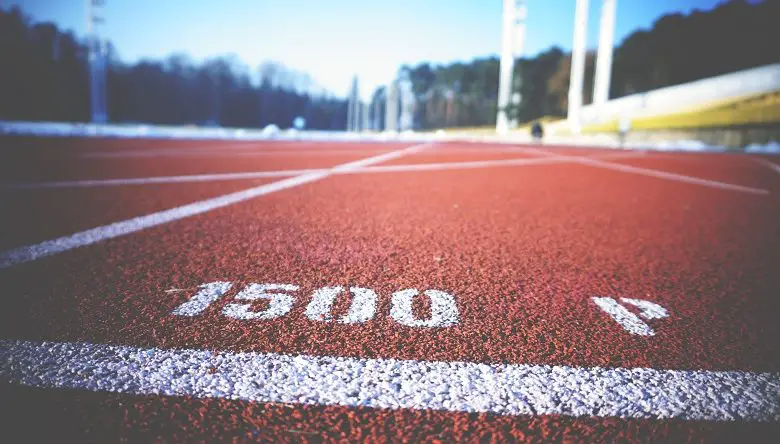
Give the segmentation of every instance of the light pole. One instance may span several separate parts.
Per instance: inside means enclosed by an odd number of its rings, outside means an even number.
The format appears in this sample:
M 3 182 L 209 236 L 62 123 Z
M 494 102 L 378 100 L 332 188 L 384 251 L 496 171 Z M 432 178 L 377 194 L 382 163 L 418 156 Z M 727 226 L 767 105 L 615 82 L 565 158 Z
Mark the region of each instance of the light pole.
M 386 92 L 385 119 L 385 131 L 391 132 L 395 132 L 398 130 L 399 94 L 398 81 L 393 79 L 387 86 Z
M 580 110 L 582 105 L 586 50 L 586 38 L 588 15 L 588 0 L 576 0 L 574 34 L 572 52 L 570 82 L 568 97 L 568 121 L 572 131 L 575 134 L 580 132 Z
M 588 15 L 588 0 L 577 0 L 575 12 L 574 35 L 568 103 L 568 122 L 573 133 L 578 134 L 581 130 L 581 122 L 580 113 L 582 106 L 586 51 L 586 38 Z M 593 105 L 600 106 L 608 101 L 610 87 L 615 19 L 616 6 L 617 0 L 602 0 L 598 51 L 597 56 L 593 97 Z
M 616 6 L 617 0 L 603 0 L 601 12 L 599 41 L 597 54 L 593 100 L 594 105 L 600 105 L 604 103 L 608 100 L 610 87 L 612 61 Z
M 105 5 L 104 0 L 86 0 L 87 39 L 88 53 L 87 67 L 89 79 L 90 109 L 90 119 L 92 123 L 103 123 L 107 121 L 106 91 L 106 76 L 105 49 L 95 29 L 96 25 L 104 23 L 104 19 L 101 15 L 97 15 Z
M 398 84 L 399 104 L 400 110 L 398 122 L 398 129 L 401 131 L 406 131 L 413 130 L 414 126 L 414 115 L 415 99 L 412 87 L 412 83 L 409 77 L 409 73 L 404 71 L 398 80 Z
M 354 76 L 348 97 L 347 120 L 347 132 L 356 132 L 360 130 L 361 118 L 361 112 L 358 77 Z
M 503 0 L 502 48 L 500 61 L 499 84 L 496 125 L 496 131 L 500 134 L 506 134 L 512 124 L 508 115 L 510 105 L 517 107 L 521 99 L 519 93 L 513 93 L 513 75 L 515 58 L 522 55 L 527 11 L 525 0 Z

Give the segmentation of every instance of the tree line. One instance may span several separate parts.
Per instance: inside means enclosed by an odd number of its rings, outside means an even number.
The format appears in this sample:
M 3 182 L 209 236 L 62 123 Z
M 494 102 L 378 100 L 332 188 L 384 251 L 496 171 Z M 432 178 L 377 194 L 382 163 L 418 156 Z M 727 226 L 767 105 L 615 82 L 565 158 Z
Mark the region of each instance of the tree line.
M 282 128 L 291 126 L 296 117 L 303 116 L 309 129 L 344 130 L 347 106 L 345 100 L 333 97 L 306 75 L 290 69 L 279 63 L 265 62 L 253 73 L 235 57 L 228 56 L 212 58 L 198 64 L 182 54 L 175 54 L 163 60 L 142 60 L 132 64 L 124 63 L 118 58 L 116 50 L 110 42 L 105 45 L 108 118 L 113 122 L 139 122 L 176 125 L 188 124 L 245 127 L 264 127 L 272 123 Z M 86 42 L 50 23 L 32 23 L 17 6 L 7 10 L 0 10 L 0 120 L 61 121 L 83 122 L 90 120 L 88 72 L 88 48 Z
M 308 128 L 343 130 L 346 124 L 347 106 L 345 99 L 330 96 L 308 76 L 271 61 L 262 64 L 253 71 L 234 57 L 217 57 L 198 63 L 179 53 L 162 60 L 142 60 L 131 64 L 122 62 L 111 44 L 106 42 L 108 114 L 112 122 L 142 122 L 177 125 L 190 124 L 247 127 L 262 127 L 271 124 L 289 128 L 297 115 L 306 118 Z M 780 61 L 780 25 L 780 0 L 765 0 L 754 4 L 744 0 L 731 0 L 709 11 L 695 11 L 689 15 L 673 14 L 660 17 L 650 29 L 636 31 L 617 46 L 614 53 L 610 97 L 618 97 Z M 50 23 L 33 23 L 15 6 L 9 10 L 0 9 L 0 120 L 89 121 L 89 104 L 86 43 Z M 416 101 L 414 125 L 421 129 L 452 127 L 495 125 L 499 64 L 498 57 L 487 57 L 435 66 L 428 62 L 400 68 L 411 81 Z M 532 57 L 520 58 L 515 65 L 516 90 L 522 95 L 520 105 L 509 111 L 522 123 L 544 116 L 564 116 L 567 108 L 571 55 L 555 46 Z M 589 51 L 586 57 L 584 103 L 591 101 L 596 53 Z M 380 88 L 373 97 L 382 96 Z
M 710 11 L 695 11 L 688 15 L 672 14 L 661 16 L 649 30 L 635 31 L 614 49 L 610 98 L 642 92 L 763 65 L 780 62 L 780 0 L 749 3 L 744 0 L 734 0 L 722 3 Z M 438 65 L 427 63 L 402 67 L 412 81 L 417 103 L 415 120 L 420 128 L 495 125 L 498 89 L 499 59 L 495 56 L 469 61 Z M 515 67 L 516 90 L 521 94 L 521 104 L 510 111 L 522 123 L 544 116 L 565 116 L 568 105 L 568 91 L 572 55 L 554 46 L 534 56 L 517 60 Z M 590 50 L 586 56 L 584 103 L 591 103 L 596 54 Z

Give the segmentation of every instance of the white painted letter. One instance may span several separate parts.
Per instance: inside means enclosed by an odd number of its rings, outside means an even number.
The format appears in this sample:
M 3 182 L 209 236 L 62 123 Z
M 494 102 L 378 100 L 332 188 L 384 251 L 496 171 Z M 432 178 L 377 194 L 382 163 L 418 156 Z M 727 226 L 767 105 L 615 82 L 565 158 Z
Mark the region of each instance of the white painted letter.
M 636 315 L 617 302 L 615 299 L 608 297 L 593 297 L 592 299 L 596 305 L 613 318 L 619 325 L 632 334 L 646 336 L 652 336 L 656 334 L 653 329 Z M 648 301 L 639 299 L 621 298 L 623 302 L 637 307 L 641 310 L 640 315 L 646 319 L 660 319 L 668 316 L 666 309 L 655 303 Z
M 259 312 L 250 311 L 251 304 L 229 304 L 224 307 L 223 314 L 231 318 L 247 320 L 257 319 L 266 320 L 276 318 L 287 314 L 292 308 L 294 301 L 294 297 L 288 294 L 282 293 L 265 293 L 269 290 L 277 290 L 294 291 L 300 288 L 296 285 L 288 284 L 257 284 L 253 283 L 248 285 L 240 292 L 236 295 L 235 300 L 253 301 L 259 299 L 269 299 L 269 304 L 266 310 Z
M 350 324 L 366 322 L 375 316 L 377 295 L 373 290 L 359 287 L 351 287 L 350 291 L 352 295 L 352 302 L 348 313 L 339 320 L 340 323 Z M 343 287 L 324 287 L 315 291 L 310 302 L 306 309 L 305 314 L 310 320 L 328 322 L 332 319 L 331 311 L 333 303 L 338 295 L 343 291 Z
M 200 291 L 195 294 L 190 300 L 182 304 L 173 311 L 172 314 L 182 316 L 195 316 L 200 314 L 210 305 L 232 288 L 232 283 L 228 282 L 218 282 L 220 281 L 199 285 Z
M 640 316 L 650 320 L 651 319 L 659 319 L 667 317 L 668 313 L 665 308 L 656 303 L 645 300 L 626 298 L 621 298 L 622 302 L 636 306 L 641 310 Z
M 427 290 L 423 293 L 430 298 L 431 304 L 431 317 L 426 320 L 417 319 L 412 312 L 413 298 L 419 294 L 416 289 L 406 289 L 393 293 L 392 298 L 392 304 L 390 314 L 393 319 L 399 323 L 407 326 L 414 327 L 440 328 L 452 326 L 458 324 L 458 310 L 453 296 L 442 291 L 434 290 Z

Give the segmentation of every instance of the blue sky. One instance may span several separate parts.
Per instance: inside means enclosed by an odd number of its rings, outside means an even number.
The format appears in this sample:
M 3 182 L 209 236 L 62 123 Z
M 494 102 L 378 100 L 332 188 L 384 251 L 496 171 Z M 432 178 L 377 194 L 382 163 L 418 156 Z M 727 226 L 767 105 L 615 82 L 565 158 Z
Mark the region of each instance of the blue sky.
M 401 64 L 423 61 L 444 62 L 498 54 L 500 47 L 502 0 L 141 0 L 105 0 L 105 22 L 100 32 L 113 42 L 122 60 L 130 62 L 143 58 L 162 58 L 174 52 L 186 53 L 197 61 L 214 55 L 233 54 L 253 68 L 265 60 L 279 61 L 291 68 L 309 73 L 319 84 L 339 95 L 346 94 L 353 74 L 360 75 L 362 95 L 368 96 L 375 87 L 390 80 Z M 528 12 L 525 55 L 533 55 L 554 45 L 567 49 L 571 48 L 574 0 L 527 0 Z M 657 18 L 666 13 L 710 9 L 724 0 L 618 0 L 615 35 L 617 44 L 637 28 L 649 28 Z M 85 31 L 85 0 L 0 0 L 4 8 L 17 4 L 36 21 L 51 21 L 82 36 Z M 601 0 L 590 0 L 588 47 L 596 48 Z

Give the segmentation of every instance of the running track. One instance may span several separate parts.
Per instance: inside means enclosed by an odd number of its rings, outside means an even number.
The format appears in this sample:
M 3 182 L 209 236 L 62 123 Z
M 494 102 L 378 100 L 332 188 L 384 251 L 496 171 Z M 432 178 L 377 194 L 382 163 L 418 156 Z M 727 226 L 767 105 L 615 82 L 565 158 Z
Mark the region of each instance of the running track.
M 729 441 L 773 441 L 780 437 L 780 159 L 776 156 L 644 152 L 562 147 L 464 143 L 246 142 L 0 138 L 0 277 L 4 306 L 0 313 L 0 392 L 3 433 L 27 441 L 271 440 L 420 440 Z

